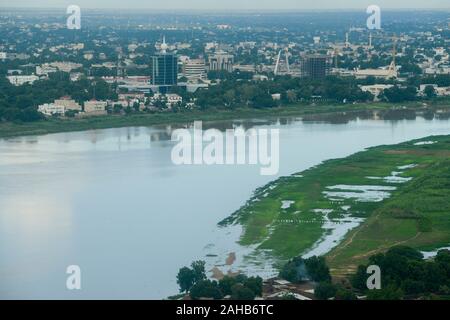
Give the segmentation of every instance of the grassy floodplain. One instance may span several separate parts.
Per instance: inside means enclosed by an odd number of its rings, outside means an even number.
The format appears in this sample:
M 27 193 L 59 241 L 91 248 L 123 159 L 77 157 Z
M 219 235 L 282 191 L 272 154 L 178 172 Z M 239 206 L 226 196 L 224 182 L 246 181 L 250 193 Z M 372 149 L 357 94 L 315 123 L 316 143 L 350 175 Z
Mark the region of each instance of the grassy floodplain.
M 332 231 L 322 229 L 327 222 L 332 221 L 338 226 L 354 218 L 362 222 L 355 228 L 345 234 L 345 238 L 334 244 L 334 249 L 327 253 L 326 257 L 334 276 L 344 275 L 355 270 L 358 264 L 364 262 L 372 255 L 386 250 L 393 246 L 404 245 L 419 249 L 430 249 L 448 246 L 450 242 L 450 135 L 426 138 L 396 145 L 375 147 L 342 159 L 331 160 L 298 174 L 282 178 L 256 191 L 254 196 L 239 210 L 227 219 L 221 222 L 223 226 L 235 223 L 243 224 L 244 232 L 240 241 L 242 245 L 258 245 L 258 249 L 270 250 L 281 261 L 303 254 L 322 240 Z
M 228 110 L 214 108 L 202 111 L 198 110 L 178 112 L 142 113 L 126 115 L 112 115 L 78 119 L 70 118 L 59 119 L 54 117 L 46 120 L 28 123 L 0 122 L 0 137 L 8 137 L 34 135 L 40 135 L 63 132 L 136 126 L 148 126 L 152 125 L 184 123 L 201 120 L 206 121 L 215 121 L 243 119 L 302 116 L 310 116 L 314 121 L 314 117 L 320 115 L 335 118 L 339 121 L 341 117 L 347 117 L 342 113 L 355 113 L 371 111 L 387 111 L 393 109 L 407 108 L 413 111 L 433 111 L 440 110 L 447 113 L 450 108 L 450 102 L 446 100 L 427 101 L 427 106 L 422 102 L 415 102 L 398 104 L 382 103 L 327 105 L 302 104 L 268 109 L 261 109 L 239 108 Z

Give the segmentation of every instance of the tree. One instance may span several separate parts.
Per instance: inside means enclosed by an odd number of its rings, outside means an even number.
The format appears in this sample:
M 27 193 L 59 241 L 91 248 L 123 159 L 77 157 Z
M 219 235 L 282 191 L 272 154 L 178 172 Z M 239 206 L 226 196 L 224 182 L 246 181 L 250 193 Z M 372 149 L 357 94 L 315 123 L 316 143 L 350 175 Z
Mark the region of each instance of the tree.
M 187 292 L 191 289 L 195 282 L 195 276 L 194 271 L 187 267 L 184 267 L 179 270 L 179 272 L 177 276 L 177 284 L 178 284 L 180 288 L 180 292 Z
M 262 296 L 263 290 L 263 279 L 260 277 L 250 277 L 244 282 L 244 286 L 249 289 L 257 296 Z
M 190 293 L 190 297 L 195 300 L 197 300 L 203 298 L 211 298 L 216 300 L 224 298 L 223 297 L 223 295 L 219 288 L 219 287 L 216 281 L 206 280 L 202 280 L 198 282 L 191 288 Z
M 256 296 L 254 292 L 250 289 L 246 287 L 242 284 L 237 284 L 232 287 L 232 299 L 235 300 L 254 300 Z
M 430 85 L 429 85 L 425 87 L 424 92 L 425 96 L 430 99 L 436 96 L 436 91 L 434 87 Z
M 194 281 L 197 282 L 206 279 L 205 264 L 206 264 L 205 261 L 196 261 L 191 264 L 191 266 L 194 276 Z
M 342 287 L 338 287 L 336 292 L 335 299 L 338 300 L 344 301 L 353 300 L 357 300 L 357 298 L 355 294 L 352 291 Z
M 239 282 L 237 282 L 236 278 L 228 276 L 225 276 L 224 278 L 219 281 L 219 287 L 223 294 L 226 295 L 231 295 L 232 293 L 232 287 Z
M 370 290 L 367 295 L 367 299 L 370 300 L 400 300 L 403 298 L 404 294 L 402 290 L 393 286 L 389 286 L 380 290 Z
M 315 295 L 318 299 L 323 300 L 327 300 L 335 296 L 337 292 L 337 290 L 336 286 L 329 282 L 321 282 L 316 286 L 315 291 Z
M 331 281 L 331 277 L 328 266 L 326 264 L 324 257 L 318 257 L 314 256 L 306 260 L 305 261 L 306 270 L 313 281 L 318 282 L 327 282 Z

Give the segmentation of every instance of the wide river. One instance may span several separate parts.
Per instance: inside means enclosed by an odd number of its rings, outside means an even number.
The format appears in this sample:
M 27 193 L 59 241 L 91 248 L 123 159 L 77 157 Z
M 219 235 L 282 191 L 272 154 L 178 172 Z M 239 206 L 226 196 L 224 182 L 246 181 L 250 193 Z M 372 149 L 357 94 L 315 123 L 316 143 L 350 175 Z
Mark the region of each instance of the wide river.
M 450 134 L 450 122 L 446 120 L 426 120 L 419 118 L 413 121 L 354 120 L 346 124 L 306 123 L 296 119 L 285 119 L 274 121 L 251 121 L 210 124 L 220 129 L 236 126 L 280 129 L 280 171 L 278 176 L 260 176 L 259 166 L 175 166 L 171 160 L 171 151 L 175 143 L 170 140 L 172 127 L 166 126 L 121 128 L 14 138 L 0 140 L 0 299 L 159 299 L 177 293 L 176 275 L 179 269 L 196 259 L 206 259 L 206 255 L 217 254 L 219 259 L 225 261 L 225 253 L 237 251 L 237 232 L 224 233 L 218 229 L 217 223 L 235 211 L 250 198 L 254 190 L 281 176 L 296 173 L 331 158 L 344 157 L 368 147 L 384 144 L 391 144 L 432 135 Z M 66 270 L 69 265 L 77 265 L 81 267 L 82 290 L 70 292 L 66 287 Z

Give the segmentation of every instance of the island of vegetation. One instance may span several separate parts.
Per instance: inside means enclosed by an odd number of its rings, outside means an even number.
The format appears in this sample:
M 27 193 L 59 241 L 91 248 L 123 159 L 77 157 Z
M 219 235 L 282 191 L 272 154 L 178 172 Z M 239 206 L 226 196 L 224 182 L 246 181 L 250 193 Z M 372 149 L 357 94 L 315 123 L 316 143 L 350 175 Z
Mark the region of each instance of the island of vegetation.
M 327 161 L 304 172 L 280 179 L 256 191 L 253 198 L 239 210 L 219 225 L 241 224 L 245 229 L 239 243 L 243 245 L 257 245 L 258 250 L 269 250 L 281 264 L 296 257 L 324 256 L 334 279 L 347 279 L 352 275 L 361 271 L 358 267 L 374 260 L 382 262 L 390 257 L 389 252 L 399 246 L 408 246 L 417 253 L 408 255 L 409 260 L 419 259 L 421 252 L 436 251 L 449 246 L 450 238 L 450 136 L 435 136 L 396 145 L 374 147 L 346 158 Z M 404 286 L 414 285 L 409 283 Z

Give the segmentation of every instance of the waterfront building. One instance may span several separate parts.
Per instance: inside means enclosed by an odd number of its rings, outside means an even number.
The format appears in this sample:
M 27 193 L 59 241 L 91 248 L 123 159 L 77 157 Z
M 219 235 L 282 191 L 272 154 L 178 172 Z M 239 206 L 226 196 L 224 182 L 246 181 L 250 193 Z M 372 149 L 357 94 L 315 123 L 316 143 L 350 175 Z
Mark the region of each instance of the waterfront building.
M 302 57 L 302 64 L 301 66 L 302 76 L 311 78 L 316 79 L 320 79 L 326 77 L 330 72 L 330 56 L 321 54 L 307 54 Z
M 152 57 L 150 66 L 151 72 L 150 76 L 151 78 L 150 82 L 154 91 L 161 92 L 166 92 L 172 87 L 177 85 L 178 73 L 178 57 L 174 54 L 167 52 L 168 46 L 164 40 L 161 49 L 160 53 Z
M 186 60 L 183 64 L 183 75 L 186 79 L 187 77 L 188 82 L 195 82 L 199 80 L 206 80 L 207 77 L 206 72 L 206 67 L 205 60 L 203 59 L 193 59 L 191 60 Z
M 233 70 L 234 60 L 234 56 L 224 51 L 217 51 L 216 53 L 209 56 L 209 70 L 212 71 L 225 71 L 232 72 Z

